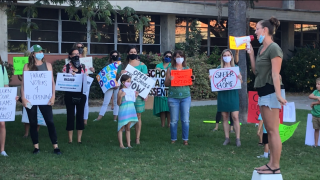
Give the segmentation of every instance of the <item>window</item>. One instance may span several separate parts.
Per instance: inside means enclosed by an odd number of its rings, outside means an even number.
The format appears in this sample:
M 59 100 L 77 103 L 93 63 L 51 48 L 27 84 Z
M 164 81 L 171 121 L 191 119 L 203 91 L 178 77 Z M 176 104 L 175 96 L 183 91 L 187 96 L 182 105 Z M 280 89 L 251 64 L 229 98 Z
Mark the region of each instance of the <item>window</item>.
M 294 39 L 295 37 L 294 44 L 297 47 L 299 47 L 307 45 L 315 45 L 316 42 L 319 42 L 319 28 L 317 25 L 307 24 L 295 24 L 294 27 L 295 34 Z

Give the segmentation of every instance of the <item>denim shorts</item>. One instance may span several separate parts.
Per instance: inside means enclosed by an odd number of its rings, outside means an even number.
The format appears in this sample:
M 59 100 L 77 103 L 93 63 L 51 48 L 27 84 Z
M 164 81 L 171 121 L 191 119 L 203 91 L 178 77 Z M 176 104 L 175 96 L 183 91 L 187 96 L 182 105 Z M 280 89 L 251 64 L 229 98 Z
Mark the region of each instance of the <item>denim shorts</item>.
M 273 108 L 281 109 L 281 105 L 279 101 L 277 100 L 276 93 L 274 93 L 264 96 L 262 96 L 258 98 L 258 105 L 261 106 L 266 106 L 270 108 L 270 109 Z M 283 89 L 281 89 L 281 94 L 282 98 L 286 99 L 285 98 L 285 90 Z

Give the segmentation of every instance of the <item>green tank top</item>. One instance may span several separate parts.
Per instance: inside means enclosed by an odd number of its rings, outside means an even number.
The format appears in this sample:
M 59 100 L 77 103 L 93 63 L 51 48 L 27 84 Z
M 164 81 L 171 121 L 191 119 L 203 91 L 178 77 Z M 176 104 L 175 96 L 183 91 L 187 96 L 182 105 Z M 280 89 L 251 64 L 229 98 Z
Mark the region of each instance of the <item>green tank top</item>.
M 172 98 L 181 99 L 186 98 L 191 96 L 190 91 L 190 87 L 188 86 L 173 86 L 175 87 L 170 86 L 168 90 L 168 98 Z M 173 70 L 178 70 L 174 67 L 169 67 L 170 71 Z M 189 67 L 183 67 L 183 69 L 189 69 Z

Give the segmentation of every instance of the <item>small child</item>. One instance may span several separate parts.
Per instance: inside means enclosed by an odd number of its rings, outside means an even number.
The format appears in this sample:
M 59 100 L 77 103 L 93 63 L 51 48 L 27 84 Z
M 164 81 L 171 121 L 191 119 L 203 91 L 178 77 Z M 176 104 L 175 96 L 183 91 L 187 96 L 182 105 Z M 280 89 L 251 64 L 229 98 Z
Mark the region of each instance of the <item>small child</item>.
M 131 77 L 125 74 L 121 76 L 120 80 L 121 84 L 119 92 L 117 98 L 117 104 L 119 105 L 118 122 L 118 139 L 120 144 L 120 148 L 123 149 L 132 148 L 130 144 L 130 129 L 138 120 L 134 104 L 135 101 L 137 96 L 138 96 L 138 92 L 136 92 L 131 89 L 129 89 L 131 85 Z M 126 134 L 127 146 L 129 147 L 124 147 L 122 137 L 122 132 L 126 130 Z
M 312 116 L 312 120 L 314 131 L 314 138 L 315 142 L 314 143 L 314 147 L 317 147 L 318 145 L 319 132 L 320 124 L 320 105 L 319 107 L 320 101 L 320 78 L 317 78 L 316 81 L 316 88 L 317 88 L 313 93 L 309 95 L 309 98 L 312 99 L 317 100 L 314 102 L 312 102 L 310 106 L 311 106 L 312 110 L 311 112 Z
M 262 127 L 263 129 L 263 135 L 262 142 L 264 145 L 264 154 L 256 157 L 259 158 L 268 158 L 269 154 L 268 138 L 268 135 L 266 130 L 262 119 L 261 114 L 260 114 L 258 118 L 259 122 L 260 120 L 257 134 L 259 137 L 261 133 L 260 134 Z

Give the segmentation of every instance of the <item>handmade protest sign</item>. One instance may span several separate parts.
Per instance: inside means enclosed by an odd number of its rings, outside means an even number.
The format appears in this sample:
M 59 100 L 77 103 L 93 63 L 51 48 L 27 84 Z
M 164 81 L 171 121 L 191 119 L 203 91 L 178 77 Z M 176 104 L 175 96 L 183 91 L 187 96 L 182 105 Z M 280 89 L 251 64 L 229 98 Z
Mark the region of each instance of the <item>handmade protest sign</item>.
M 17 87 L 2 87 L 4 88 L 0 88 L 0 122 L 3 121 L 13 121 L 15 120 L 16 102 L 15 97 L 16 99 L 17 93 Z
M 167 97 L 168 93 L 168 87 L 165 87 L 165 82 L 166 70 L 162 69 L 162 70 L 153 69 L 149 69 L 148 74 L 148 76 L 154 80 L 155 81 L 155 85 L 151 90 L 149 94 L 151 96 L 163 96 Z
M 37 109 L 37 119 L 38 125 L 45 126 L 46 126 L 46 124 L 43 116 L 38 106 Z M 22 123 L 29 123 L 29 119 L 25 108 L 23 108 L 22 118 L 21 122 L 22 120 Z
M 307 119 L 306 133 L 305 140 L 305 145 L 312 146 L 316 145 L 315 144 L 314 133 L 315 130 L 313 128 L 312 118 L 312 114 L 308 114 Z M 318 145 L 320 145 L 320 136 L 319 134 Z
M 90 69 L 92 66 L 93 68 L 93 61 L 92 57 L 82 57 L 84 58 L 80 58 L 80 63 L 85 65 L 85 67 L 87 70 L 88 74 L 93 74 L 93 73 Z
M 171 81 L 171 86 L 187 86 L 192 85 L 192 77 L 191 79 L 192 73 L 192 69 L 188 69 L 184 70 L 171 70 L 171 76 L 175 77 Z
M 247 122 L 250 123 L 259 123 L 259 122 L 258 118 L 260 114 L 260 110 L 258 104 L 258 99 L 259 97 L 257 91 L 249 91 L 248 96 L 249 99 L 248 104 L 248 111 Z M 283 121 L 283 105 L 281 110 L 280 108 L 279 114 L 280 122 L 282 125 Z
M 47 105 L 52 96 L 52 72 L 50 71 L 24 71 L 24 90 L 25 98 L 33 105 Z
M 296 122 L 296 118 L 295 103 L 293 102 L 288 102 L 283 108 L 283 122 Z
M 90 88 L 94 79 L 95 78 L 92 78 L 88 76 L 87 79 L 87 92 L 86 92 L 87 94 L 90 90 Z M 84 94 L 85 94 L 85 93 L 84 92 Z
M 87 76 L 88 78 L 87 74 L 83 74 L 82 79 L 82 84 L 83 82 L 82 86 L 82 90 L 83 94 L 86 94 L 88 90 L 87 81 Z
M 23 73 L 23 69 L 25 64 L 28 63 L 28 58 L 30 57 L 13 57 L 13 61 L 14 75 L 22 75 Z
M 122 63 L 119 61 L 115 61 L 117 62 L 112 63 L 109 65 L 103 68 L 96 77 L 99 84 L 104 94 L 108 89 L 110 89 L 119 86 L 118 82 L 116 81 L 116 77 L 118 66 Z
M 141 98 L 146 98 L 151 90 L 154 86 L 155 85 L 155 81 L 150 77 L 138 70 L 129 64 L 128 64 L 125 70 L 128 72 L 124 73 L 130 76 L 131 76 L 131 84 L 130 88 L 134 90 L 135 91 L 139 92 L 139 96 L 143 97 Z
M 212 91 L 221 91 L 237 89 L 241 89 L 241 82 L 238 77 L 239 73 L 239 67 L 231 67 L 229 68 L 210 69 L 209 72 L 209 73 L 212 78 L 211 79 L 211 87 Z
M 281 140 L 282 144 L 283 143 L 289 139 L 294 133 L 300 122 L 298 122 L 290 126 L 285 125 L 281 124 L 280 124 L 279 128 L 279 132 Z
M 55 90 L 60 91 L 77 92 L 81 92 L 83 79 L 83 76 L 87 76 L 84 74 L 77 74 L 73 75 L 69 73 L 57 73 L 57 78 L 56 83 Z

